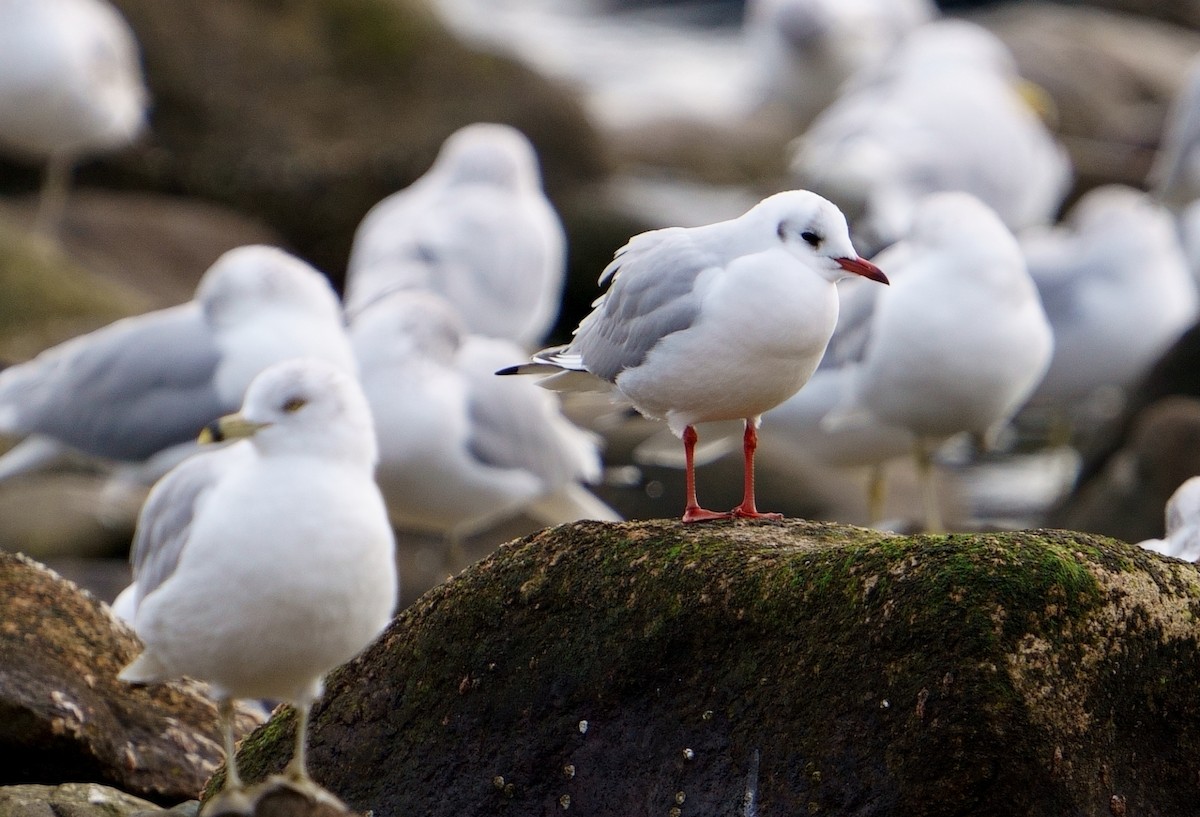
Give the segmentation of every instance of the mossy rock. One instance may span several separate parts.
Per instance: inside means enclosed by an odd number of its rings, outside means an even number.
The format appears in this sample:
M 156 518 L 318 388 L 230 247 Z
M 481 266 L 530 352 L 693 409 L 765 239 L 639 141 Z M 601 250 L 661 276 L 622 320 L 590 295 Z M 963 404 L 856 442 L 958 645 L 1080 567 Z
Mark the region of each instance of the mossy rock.
M 1196 567 L 1109 539 L 1059 531 L 901 537 L 851 527 L 805 522 L 684 525 L 655 521 L 618 524 L 578 522 L 511 543 L 410 606 L 363 656 L 332 675 L 309 734 L 312 775 L 356 808 L 383 817 L 414 814 L 763 815 L 1109 815 L 1110 807 L 1145 816 L 1192 813 L 1200 770 L 1199 574 Z M 285 710 L 244 742 L 238 762 L 252 780 L 280 769 L 290 754 L 294 717 Z

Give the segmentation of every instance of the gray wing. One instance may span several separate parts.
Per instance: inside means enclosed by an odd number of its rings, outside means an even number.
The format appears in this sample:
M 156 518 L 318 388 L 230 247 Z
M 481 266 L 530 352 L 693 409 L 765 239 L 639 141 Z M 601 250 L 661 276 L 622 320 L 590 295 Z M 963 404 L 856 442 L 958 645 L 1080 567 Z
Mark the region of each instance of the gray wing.
M 472 455 L 480 462 L 497 468 L 514 468 L 531 472 L 551 487 L 594 477 L 600 467 L 594 438 L 587 432 L 572 425 L 561 413 L 557 398 L 528 380 L 496 377 L 494 373 L 499 366 L 522 352 L 519 346 L 502 340 L 472 337 L 464 345 L 459 356 L 459 364 L 470 383 L 468 408 L 472 427 L 469 444 Z
M 42 433 L 89 454 L 119 460 L 140 461 L 172 445 L 192 439 L 206 423 L 235 407 L 222 404 L 212 381 L 220 355 L 198 305 L 191 303 L 123 320 L 55 347 L 30 361 L 5 371 L 0 379 L 0 404 L 11 404 L 21 419 L 22 433 Z
M 610 289 L 596 302 L 595 309 L 581 323 L 566 355 L 579 354 L 587 370 L 611 383 L 623 371 L 641 364 L 654 346 L 666 336 L 691 326 L 699 312 L 699 301 L 695 294 L 696 279 L 705 271 L 721 265 L 721 259 L 712 251 L 699 247 L 683 228 L 670 228 L 637 236 L 619 252 L 601 277 L 601 282 L 611 279 Z
M 133 578 L 137 585 L 137 604 L 169 578 L 176 569 L 190 533 L 192 522 L 204 500 L 223 475 L 252 453 L 247 444 L 239 443 L 226 448 L 200 452 L 185 460 L 155 484 L 140 512 L 131 549 L 131 559 Z

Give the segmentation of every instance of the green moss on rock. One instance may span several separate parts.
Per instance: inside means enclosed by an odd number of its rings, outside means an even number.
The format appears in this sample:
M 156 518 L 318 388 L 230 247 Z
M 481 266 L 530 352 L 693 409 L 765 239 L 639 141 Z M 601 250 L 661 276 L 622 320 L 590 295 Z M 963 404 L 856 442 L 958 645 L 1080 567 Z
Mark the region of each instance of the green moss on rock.
M 1055 530 L 982 535 L 896 537 L 856 528 L 803 522 L 685 526 L 659 521 L 621 524 L 577 523 L 515 542 L 415 602 L 362 658 L 334 674 L 313 722 L 312 773 L 355 807 L 378 815 L 548 813 L 570 809 L 592 814 L 740 814 L 749 798 L 759 814 L 1010 815 L 1108 814 L 1110 797 L 1124 797 L 1131 814 L 1186 814 L 1200 770 L 1200 670 L 1195 619 L 1200 602 L 1197 568 L 1111 540 Z M 241 763 L 256 777 L 281 768 L 290 753 L 291 719 L 280 719 L 245 742 Z

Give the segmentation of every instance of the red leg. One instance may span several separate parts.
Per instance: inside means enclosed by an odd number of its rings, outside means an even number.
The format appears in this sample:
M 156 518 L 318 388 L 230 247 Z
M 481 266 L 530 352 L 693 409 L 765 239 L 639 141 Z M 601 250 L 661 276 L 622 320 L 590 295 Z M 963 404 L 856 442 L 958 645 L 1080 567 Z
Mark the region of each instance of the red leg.
M 694 449 L 698 436 L 694 428 L 689 425 L 684 430 L 683 439 L 685 450 L 685 456 L 686 506 L 682 519 L 684 523 L 730 518 L 731 514 L 715 512 L 701 508 L 697 502 L 695 486 L 694 461 Z
M 745 423 L 744 442 L 744 497 L 742 503 L 731 512 L 732 516 L 736 518 L 744 518 L 780 520 L 784 517 L 778 513 L 762 513 L 757 510 L 755 502 L 754 467 L 754 457 L 757 446 L 757 436 L 756 425 L 753 419 L 747 419 Z

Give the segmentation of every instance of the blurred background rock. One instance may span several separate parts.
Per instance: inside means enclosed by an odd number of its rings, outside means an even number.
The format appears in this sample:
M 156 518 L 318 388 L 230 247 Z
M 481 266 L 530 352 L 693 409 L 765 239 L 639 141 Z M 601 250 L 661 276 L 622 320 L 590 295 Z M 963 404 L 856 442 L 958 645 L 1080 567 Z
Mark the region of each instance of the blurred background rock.
M 549 195 L 562 215 L 570 241 L 569 281 L 555 339 L 564 341 L 596 295 L 596 277 L 616 249 L 640 229 L 729 218 L 770 192 L 789 186 L 786 145 L 800 132 L 795 122 L 755 100 L 737 3 L 436 0 L 113 0 L 137 35 L 151 99 L 148 130 L 132 147 L 79 166 L 56 246 L 30 233 L 41 167 L 17 157 L 0 157 L 0 360 L 22 361 L 43 347 L 120 317 L 186 300 L 206 267 L 225 249 L 251 242 L 278 243 L 314 263 L 340 285 L 353 231 L 368 207 L 425 172 L 446 135 L 472 121 L 502 121 L 520 128 L 537 146 Z M 1022 74 L 1047 93 L 1049 121 L 1076 164 L 1076 180 L 1068 203 L 1093 186 L 1112 181 L 1141 186 L 1160 139 L 1166 112 L 1200 46 L 1200 4 L 1113 2 L 945 4 L 944 10 L 982 22 L 1012 49 Z M 85 472 L 35 477 L 0 487 L 0 548 L 26 551 L 72 572 L 85 556 L 81 580 L 109 598 L 124 582 L 123 556 L 137 503 L 96 514 L 102 481 Z M 762 505 L 793 514 L 864 522 L 858 476 L 822 472 L 795 458 L 773 458 L 763 451 Z M 630 517 L 676 515 L 682 474 L 653 465 L 599 489 L 605 500 Z M 448 561 L 441 543 L 416 539 L 401 555 L 405 602 L 463 564 Z M 1143 499 L 1136 526 L 1071 514 L 1056 517 L 1089 530 L 1135 540 L 1161 534 L 1161 490 Z M 529 532 L 532 523 L 518 520 L 466 545 L 466 557 L 478 557 L 509 536 Z M 961 524 L 972 523 L 972 499 L 955 483 L 944 488 Z M 610 439 L 608 461 L 621 476 L 637 440 Z M 903 516 L 910 478 L 901 472 L 892 496 L 897 516 Z M 1184 463 L 1197 459 L 1182 443 L 1170 453 Z M 1030 525 L 1044 521 L 1038 508 L 1015 519 Z M 736 478 L 701 478 L 707 487 L 723 481 L 740 491 Z M 1105 440 L 1108 452 L 1126 445 L 1121 434 Z M 706 468 L 719 472 L 733 467 L 719 460 Z M 97 554 L 112 559 L 96 574 Z

